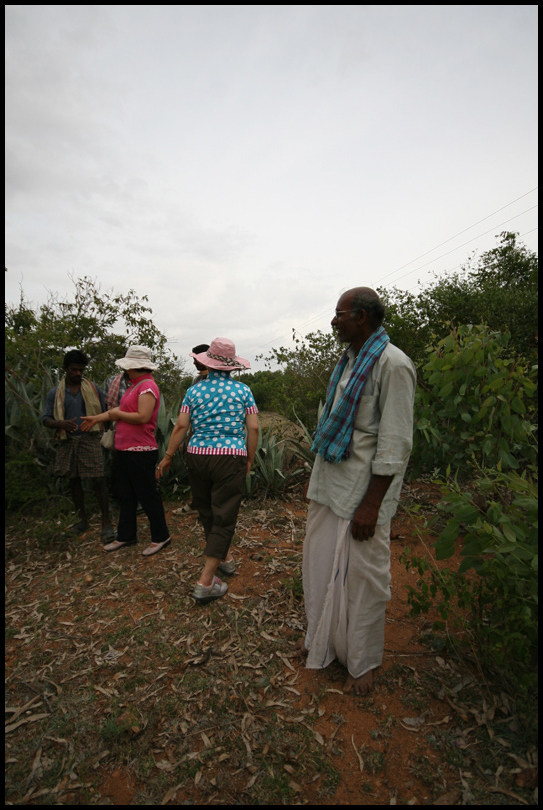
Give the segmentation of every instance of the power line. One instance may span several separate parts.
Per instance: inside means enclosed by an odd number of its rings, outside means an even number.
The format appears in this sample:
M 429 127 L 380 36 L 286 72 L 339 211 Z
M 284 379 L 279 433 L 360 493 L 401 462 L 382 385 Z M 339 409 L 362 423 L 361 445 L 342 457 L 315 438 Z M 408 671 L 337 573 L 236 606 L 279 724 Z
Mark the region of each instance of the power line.
M 436 262 L 476 240 L 494 231 L 498 228 L 500 228 L 519 217 L 539 206 L 535 205 L 530 208 L 512 217 L 505 221 L 494 226 L 490 229 L 483 233 L 478 235 L 447 252 L 431 260 L 414 270 L 409 271 L 396 279 L 395 282 L 399 281 L 409 275 L 418 272 L 434 262 Z M 302 324 L 295 331 L 303 330 L 305 327 L 324 316 L 329 311 L 332 318 L 332 309 L 331 307 L 313 316 Z M 281 335 L 265 343 L 263 347 L 273 346 L 276 341 L 284 339 Z M 382 284 L 383 280 L 392 274 L 390 273 L 381 278 L 376 286 Z M 452 272 L 452 270 L 460 268 L 463 264 L 460 264 L 453 268 L 449 268 L 446 272 Z M 397 272 L 412 262 L 408 262 L 408 263 L 399 268 L 395 271 L 391 272 Z M 434 250 L 451 240 L 449 239 L 434 248 Z M 538 229 L 536 228 L 526 232 L 523 236 Z M 456 236 L 470 229 L 470 227 L 460 232 Z M 433 251 L 428 251 L 420 257 L 427 255 Z M 477 224 L 489 218 L 487 217 L 475 224 Z M 504 206 L 501 210 L 509 206 Z
M 469 226 L 463 229 L 434 247 L 387 274 L 380 279 L 378 284 L 382 283 L 385 279 L 407 267 L 419 259 L 423 258 L 459 236 L 473 228 L 522 199 L 538 190 L 538 186 L 520 196 Z M 539 206 L 535 205 L 482 233 L 422 265 L 415 270 L 409 271 L 394 281 L 398 281 L 414 272 L 418 272 L 422 269 L 461 248 L 503 226 Z M 324 316 L 329 312 L 332 318 L 332 307 L 327 309 L 313 316 L 293 331 L 299 331 Z M 262 345 L 262 350 L 274 345 L 277 341 L 287 339 L 282 336 L 278 336 Z M 520 237 L 527 235 L 538 229 L 537 227 L 520 235 Z M 462 263 L 453 268 L 449 268 L 446 272 L 461 268 Z
M 387 278 L 388 276 L 400 271 L 409 265 L 438 249 L 452 240 L 474 227 L 475 227 L 506 208 L 510 206 L 539 189 L 536 187 L 505 205 L 478 221 L 460 231 L 439 244 L 393 271 L 392 271 L 382 278 Z
M 442 275 L 446 273 L 451 273 L 463 267 L 464 261 L 452 267 L 446 268 L 439 273 Z M 538 230 L 537 226 L 530 230 L 523 233 L 519 234 L 519 238 L 521 239 L 526 236 Z M 414 286 L 409 288 L 406 292 L 411 292 L 417 288 L 418 282 Z
M 483 233 L 478 235 L 447 252 L 429 261 L 415 270 L 409 271 L 398 278 L 394 280 L 397 281 L 412 273 L 417 272 L 431 264 L 448 255 L 455 252 L 461 248 L 507 224 L 517 218 L 525 214 L 538 207 L 538 205 L 535 205 L 530 208 L 501 223 L 494 226 L 490 229 Z

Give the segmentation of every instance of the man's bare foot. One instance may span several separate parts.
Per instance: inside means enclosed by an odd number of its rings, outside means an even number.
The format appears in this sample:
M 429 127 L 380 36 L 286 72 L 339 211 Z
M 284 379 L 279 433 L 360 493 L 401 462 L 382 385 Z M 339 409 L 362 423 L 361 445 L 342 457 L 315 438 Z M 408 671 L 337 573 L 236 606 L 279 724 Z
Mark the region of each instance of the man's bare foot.
M 351 691 L 356 694 L 363 695 L 367 694 L 372 690 L 374 681 L 373 670 L 370 670 L 358 678 L 353 678 L 349 674 L 342 690 L 346 693 Z

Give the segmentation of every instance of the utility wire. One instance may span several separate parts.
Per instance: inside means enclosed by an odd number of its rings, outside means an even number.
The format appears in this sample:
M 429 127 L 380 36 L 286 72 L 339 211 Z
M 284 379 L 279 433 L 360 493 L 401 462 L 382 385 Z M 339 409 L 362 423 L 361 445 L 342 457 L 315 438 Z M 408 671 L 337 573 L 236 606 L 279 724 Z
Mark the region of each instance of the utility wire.
M 446 268 L 440 271 L 439 274 L 442 275 L 453 272 L 462 268 L 465 262 L 464 261 L 452 267 Z M 518 234 L 520 239 L 538 230 L 538 226 L 528 231 Z M 407 293 L 417 289 L 418 282 L 412 287 L 408 288 Z
M 386 279 L 426 256 L 495 215 L 522 199 L 538 190 L 537 186 L 469 226 L 461 230 L 429 250 L 381 277 L 376 286 L 381 284 Z M 503 226 L 538 207 L 537 204 L 478 235 L 445 253 L 427 262 L 414 270 L 411 270 L 395 279 L 395 282 L 399 281 L 412 273 L 418 272 L 429 265 L 462 248 L 474 241 Z M 299 332 L 329 313 L 331 319 L 333 315 L 333 307 L 330 307 L 307 320 L 293 331 Z M 274 346 L 278 341 L 285 340 L 284 336 L 277 337 L 261 345 L 261 351 Z M 442 272 L 451 272 L 463 266 L 459 264 Z M 521 237 L 527 235 L 537 229 L 537 227 L 520 235 Z M 416 285 L 407 291 L 416 290 Z M 166 341 L 172 343 L 177 341 Z
M 429 265 L 452 253 L 461 248 L 507 224 L 513 220 L 538 207 L 537 205 L 536 205 L 495 226 L 483 233 L 476 236 L 453 249 L 433 259 L 422 265 L 415 270 L 411 270 L 396 279 L 395 282 L 399 281 L 404 278 L 423 269 Z M 304 329 L 310 324 L 321 318 L 329 312 L 332 319 L 333 315 L 332 308 L 327 308 L 327 309 L 313 316 L 302 324 L 295 331 L 300 331 Z M 279 340 L 286 339 L 278 336 L 265 344 L 264 347 L 272 346 Z M 461 267 L 462 263 L 453 268 L 449 268 L 446 272 L 450 272 Z M 384 275 L 379 281 L 377 286 L 382 284 L 383 280 L 388 277 Z M 410 262 L 392 272 L 397 272 L 412 262 Z M 526 235 L 538 229 L 535 228 L 522 235 Z M 451 240 L 449 239 L 437 246 L 434 250 L 438 247 L 446 243 Z M 424 256 L 433 251 L 429 251 L 421 256 Z M 468 228 L 460 232 L 461 234 L 470 228 Z M 485 217 L 481 222 L 489 217 Z M 415 287 L 409 289 L 416 289 L 416 284 Z
M 537 190 L 539 189 L 536 186 L 535 188 L 524 194 L 493 212 L 480 220 L 465 228 L 428 251 L 422 254 L 383 277 L 386 278 L 390 275 L 403 269 L 409 265 L 438 249 L 449 242 L 453 239 L 485 221 L 491 217 Z
M 387 274 L 378 281 L 379 286 L 387 278 L 405 268 L 419 259 L 423 258 L 464 233 L 532 193 L 538 190 L 538 186 L 529 191 L 455 234 L 419 256 Z M 409 271 L 394 281 L 398 281 L 414 272 L 418 272 L 433 262 L 445 257 L 478 239 L 507 224 L 513 220 L 538 207 L 537 204 L 478 235 L 445 253 L 429 261 L 415 270 Z M 320 319 L 329 312 L 332 319 L 332 307 L 327 309 L 313 316 L 293 331 L 299 332 L 304 329 L 310 324 Z M 278 341 L 286 339 L 282 335 L 263 344 L 262 349 L 272 346 Z M 443 272 L 450 272 L 463 266 L 460 264 Z M 537 227 L 520 235 L 520 237 L 527 235 L 538 229 Z M 409 290 L 416 289 L 417 285 Z
M 448 255 L 455 252 L 461 248 L 507 224 L 517 218 L 525 214 L 538 207 L 538 205 L 535 205 L 530 208 L 491 228 L 483 233 L 478 235 L 445 253 L 425 263 L 415 270 L 411 270 L 394 280 L 397 281 L 413 273 L 418 272 L 434 262 Z M 381 279 L 380 284 L 383 279 Z

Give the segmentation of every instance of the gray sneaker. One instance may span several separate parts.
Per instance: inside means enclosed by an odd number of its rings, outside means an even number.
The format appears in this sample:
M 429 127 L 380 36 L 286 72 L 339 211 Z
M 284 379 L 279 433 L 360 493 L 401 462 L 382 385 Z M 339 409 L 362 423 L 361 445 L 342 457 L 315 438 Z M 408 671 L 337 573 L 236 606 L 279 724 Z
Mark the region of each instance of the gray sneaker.
M 236 572 L 236 565 L 234 559 L 229 561 L 221 561 L 218 566 L 218 570 L 220 570 L 223 574 L 232 575 Z
M 193 598 L 195 598 L 198 603 L 204 604 L 217 599 L 225 595 L 228 589 L 227 584 L 222 582 L 216 575 L 213 580 L 212 585 L 206 586 L 199 584 L 196 585 L 192 594 Z

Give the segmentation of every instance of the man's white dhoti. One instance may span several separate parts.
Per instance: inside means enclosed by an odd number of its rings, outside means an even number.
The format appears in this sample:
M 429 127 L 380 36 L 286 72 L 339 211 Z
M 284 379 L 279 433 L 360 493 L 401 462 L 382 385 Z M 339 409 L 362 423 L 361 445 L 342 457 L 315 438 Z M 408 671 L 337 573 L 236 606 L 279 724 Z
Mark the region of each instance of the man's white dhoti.
M 305 644 L 308 651 L 306 667 L 313 669 L 324 668 L 336 658 L 344 665 L 353 678 L 358 678 L 382 663 L 384 645 L 385 603 L 390 600 L 390 521 L 377 525 L 374 536 L 368 540 L 358 541 L 351 536 L 351 520 L 338 517 L 329 507 L 310 500 L 304 545 L 302 570 L 305 606 L 308 623 Z

